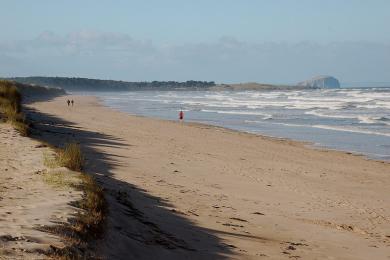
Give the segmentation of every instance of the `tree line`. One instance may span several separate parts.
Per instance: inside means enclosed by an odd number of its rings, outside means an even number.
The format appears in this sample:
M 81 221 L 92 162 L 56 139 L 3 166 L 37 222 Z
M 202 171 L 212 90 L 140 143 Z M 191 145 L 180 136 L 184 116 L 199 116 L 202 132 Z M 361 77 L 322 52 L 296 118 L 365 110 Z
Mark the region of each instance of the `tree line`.
M 217 85 L 212 81 L 196 81 L 192 80 L 183 82 L 171 81 L 131 82 L 111 80 L 105 80 L 85 78 L 69 77 L 16 77 L 7 79 L 26 84 L 33 84 L 42 86 L 62 88 L 66 90 L 105 91 L 122 91 L 135 90 L 174 89 L 205 89 Z

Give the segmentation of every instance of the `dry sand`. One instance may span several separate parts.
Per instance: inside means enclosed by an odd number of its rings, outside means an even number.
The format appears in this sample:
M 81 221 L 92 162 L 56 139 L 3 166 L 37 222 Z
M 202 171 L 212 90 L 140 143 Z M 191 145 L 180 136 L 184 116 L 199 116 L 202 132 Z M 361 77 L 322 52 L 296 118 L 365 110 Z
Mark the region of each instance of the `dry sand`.
M 71 172 L 64 169 L 49 169 L 44 166 L 44 154 L 50 155 L 51 150 L 36 141 L 26 137 L 22 137 L 8 124 L 0 123 L 0 259 L 42 259 L 47 257 L 41 252 L 49 250 L 51 245 L 62 248 L 65 244 L 61 237 L 41 231 L 40 228 L 47 226 L 53 226 L 59 223 L 67 223 L 77 210 L 69 205 L 70 202 L 81 199 L 81 193 L 52 180 L 52 176 L 62 172 L 71 177 Z
M 390 163 L 367 160 L 362 157 L 341 152 L 320 150 L 308 148 L 302 143 L 237 132 L 205 125 L 173 122 L 128 115 L 103 106 L 93 97 L 71 96 L 75 101 L 75 107 L 66 107 L 65 100 L 69 98 L 65 96 L 49 102 L 41 102 L 30 105 L 35 127 L 41 131 L 40 138 L 53 143 L 79 140 L 87 158 L 87 171 L 96 176 L 106 192 L 110 210 L 105 238 L 100 242 L 99 251 L 107 259 L 214 259 L 222 258 L 251 259 L 390 259 Z

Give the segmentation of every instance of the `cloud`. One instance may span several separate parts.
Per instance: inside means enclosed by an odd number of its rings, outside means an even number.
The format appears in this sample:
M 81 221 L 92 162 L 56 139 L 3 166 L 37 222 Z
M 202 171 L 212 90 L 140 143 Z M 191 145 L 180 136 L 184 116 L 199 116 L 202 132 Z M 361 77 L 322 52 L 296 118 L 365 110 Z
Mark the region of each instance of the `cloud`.
M 126 34 L 105 32 L 87 31 L 74 32 L 66 35 L 60 35 L 47 31 L 30 40 L 8 42 L 0 41 L 0 57 L 8 57 L 0 60 L 0 75 L 49 75 L 80 76 L 129 80 L 186 80 L 190 79 L 207 80 L 215 80 L 219 82 L 245 82 L 250 81 L 284 83 L 293 83 L 318 74 L 326 74 L 333 75 L 344 81 L 390 81 L 390 77 L 387 73 L 390 69 L 390 44 L 367 42 L 336 42 L 329 44 L 319 44 L 312 42 L 284 43 L 272 42 L 253 43 L 227 36 L 208 42 L 167 45 L 154 43 L 150 41 L 137 40 Z M 12 60 L 12 66 L 6 66 Z

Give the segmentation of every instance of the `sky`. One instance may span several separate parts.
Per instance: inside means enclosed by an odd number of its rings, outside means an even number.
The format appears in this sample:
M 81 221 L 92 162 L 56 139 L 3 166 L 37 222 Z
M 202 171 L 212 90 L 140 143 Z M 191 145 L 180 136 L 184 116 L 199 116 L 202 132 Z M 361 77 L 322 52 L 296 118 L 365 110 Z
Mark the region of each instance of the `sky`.
M 82 0 L 0 0 L 0 76 L 67 76 L 136 81 L 167 80 L 210 80 L 227 83 L 240 82 L 255 82 L 291 84 L 319 75 L 333 75 L 343 82 L 390 82 L 390 1 L 386 0 L 205 0 L 142 0 L 137 1 L 127 0 Z

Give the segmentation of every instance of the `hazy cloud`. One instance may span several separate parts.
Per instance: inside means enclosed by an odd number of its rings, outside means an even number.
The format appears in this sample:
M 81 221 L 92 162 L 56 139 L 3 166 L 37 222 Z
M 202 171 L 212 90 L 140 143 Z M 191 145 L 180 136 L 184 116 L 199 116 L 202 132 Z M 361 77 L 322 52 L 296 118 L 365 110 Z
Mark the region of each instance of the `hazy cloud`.
M 293 83 L 318 74 L 329 74 L 337 77 L 344 81 L 390 81 L 390 44 L 383 44 L 368 42 L 337 42 L 324 45 L 311 42 L 287 43 L 268 42 L 256 43 L 250 43 L 231 37 L 225 37 L 209 42 L 190 43 L 178 45 L 165 45 L 134 39 L 127 34 L 83 31 L 62 35 L 47 31 L 42 33 L 33 39 L 13 42 L 0 41 L 0 75 L 5 76 L 32 75 L 48 75 L 81 76 L 99 78 L 107 78 L 129 80 L 215 80 L 219 82 L 229 82 L 250 81 L 284 83 Z

